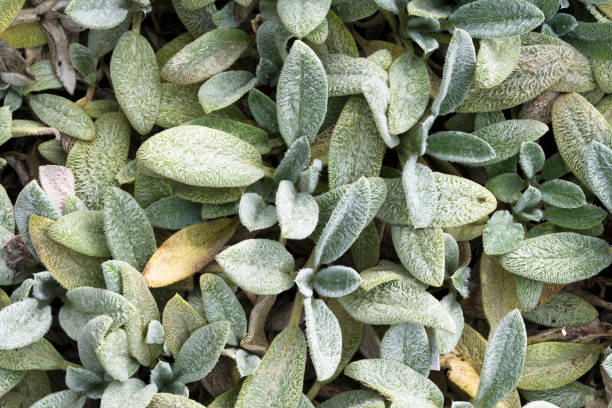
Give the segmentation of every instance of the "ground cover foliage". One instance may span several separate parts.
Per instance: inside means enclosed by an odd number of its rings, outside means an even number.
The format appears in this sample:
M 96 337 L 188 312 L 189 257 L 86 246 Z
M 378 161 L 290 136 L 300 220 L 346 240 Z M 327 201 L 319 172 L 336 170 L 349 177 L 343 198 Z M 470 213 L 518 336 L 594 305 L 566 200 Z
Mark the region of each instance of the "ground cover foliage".
M 0 408 L 170 408 L 494 408 L 606 408 L 612 397 L 611 251 L 612 169 L 612 2 L 601 0 L 234 0 L 0 0 L 0 357 Z

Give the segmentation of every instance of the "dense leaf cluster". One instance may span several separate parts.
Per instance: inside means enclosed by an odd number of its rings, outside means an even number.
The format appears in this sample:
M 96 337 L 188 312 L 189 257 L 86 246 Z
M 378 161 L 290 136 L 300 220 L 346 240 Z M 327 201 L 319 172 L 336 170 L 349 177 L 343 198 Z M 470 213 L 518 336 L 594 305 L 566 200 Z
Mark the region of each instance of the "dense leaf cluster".
M 595 0 L 0 0 L 0 332 L 0 408 L 314 408 L 612 408 L 612 279 L 604 272 L 612 263 L 610 212 L 612 208 L 612 1 Z

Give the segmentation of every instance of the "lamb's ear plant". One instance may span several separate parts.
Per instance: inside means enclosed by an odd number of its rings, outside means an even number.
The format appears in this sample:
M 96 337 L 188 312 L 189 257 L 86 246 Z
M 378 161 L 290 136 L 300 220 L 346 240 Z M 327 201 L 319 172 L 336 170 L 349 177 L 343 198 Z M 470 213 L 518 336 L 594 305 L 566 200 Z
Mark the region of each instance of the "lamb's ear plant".
M 612 179 L 612 1 L 475 0 L 471 1 L 399 0 L 88 0 L 44 1 L 0 0 L 0 407 L 15 408 L 264 408 L 591 408 L 612 405 L 611 300 L 610 294 Z

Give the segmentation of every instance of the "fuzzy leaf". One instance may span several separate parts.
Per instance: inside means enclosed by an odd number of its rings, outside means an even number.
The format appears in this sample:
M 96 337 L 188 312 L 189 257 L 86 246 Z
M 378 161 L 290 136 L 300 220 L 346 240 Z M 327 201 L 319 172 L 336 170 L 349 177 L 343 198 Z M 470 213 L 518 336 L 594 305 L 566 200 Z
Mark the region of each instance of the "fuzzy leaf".
M 393 407 L 404 407 L 417 406 L 425 408 L 442 408 L 444 400 L 442 393 L 433 382 L 412 369 L 396 361 L 381 359 L 356 360 L 345 368 L 344 374 L 358 381 L 367 386 L 376 390 L 393 401 Z
M 48 340 L 42 338 L 34 343 L 24 347 L 8 350 L 0 350 L 0 368 L 14 370 L 65 370 L 72 364 L 67 361 L 61 355 Z
M 493 214 L 487 224 L 483 232 L 483 244 L 486 255 L 500 255 L 511 251 L 517 247 L 524 237 L 525 233 L 522 225 L 514 222 L 512 215 L 507 211 L 499 211 Z
M 426 228 L 432 221 L 435 215 L 438 204 L 439 195 L 433 173 L 428 167 L 416 162 L 416 158 L 414 157 L 406 161 L 402 174 L 402 186 L 405 193 L 406 205 L 409 221 L 417 228 Z
M 85 404 L 88 396 L 69 390 L 65 390 L 50 394 L 39 400 L 37 402 L 30 406 L 30 408 L 82 408 Z
M 153 227 L 161 228 L 171 230 L 178 230 L 195 224 L 201 221 L 202 204 L 200 204 L 185 200 L 176 196 L 170 196 L 163 198 L 148 206 L 145 211 Z
M 94 313 L 100 315 L 104 314 L 111 317 L 113 321 L 109 329 L 112 330 L 121 326 L 127 322 L 136 312 L 135 307 L 123 296 L 108 290 L 98 288 L 86 287 L 81 287 L 69 291 L 66 295 L 69 302 L 79 311 L 83 313 Z
M 449 22 L 457 27 L 465 30 L 471 35 L 476 38 L 501 38 L 514 36 L 523 34 L 530 31 L 539 25 L 544 21 L 544 15 L 538 8 L 527 1 L 521 0 L 516 1 L 512 0 L 499 1 L 485 0 L 478 0 L 471 3 L 465 4 L 454 11 L 449 18 Z
M 29 298 L 24 300 L 14 303 L 4 308 L 0 311 L 0 325 L 3 329 L 0 335 L 0 350 L 8 350 L 27 346 L 33 344 L 44 336 L 51 326 L 51 306 L 45 306 L 41 307 L 36 299 Z
M 524 314 L 525 319 L 549 327 L 581 326 L 590 323 L 598 317 L 598 311 L 591 304 L 575 295 L 565 292 L 560 292 L 554 296 L 547 302 Z
M 29 100 L 31 109 L 41 121 L 51 127 L 55 128 L 61 132 L 81 140 L 90 140 L 94 138 L 95 134 L 95 129 L 92 121 L 82 108 L 69 100 L 60 96 L 49 94 L 38 94 L 31 96 Z
M 278 242 L 265 239 L 249 239 L 233 245 L 217 255 L 215 259 L 223 269 L 224 273 L 237 285 L 247 291 L 260 295 L 270 295 L 277 294 L 289 289 L 293 286 L 293 279 L 291 275 L 294 268 L 293 256 Z
M 106 242 L 106 237 L 104 231 L 104 218 L 101 211 L 87 211 L 73 212 L 62 217 L 52 224 L 47 233 L 50 238 L 63 245 L 75 251 L 88 256 L 109 258 L 111 254 Z
M 161 97 L 159 105 L 159 111 L 155 123 L 164 128 L 170 128 L 191 120 L 204 116 L 204 112 L 199 103 L 198 96 L 198 88 L 191 86 L 165 82 L 161 84 Z
M 149 405 L 148 404 L 148 408 L 163 408 L 170 407 L 193 408 L 205 408 L 202 404 L 183 396 L 166 393 L 157 393 L 153 395 L 153 396 Z
M 287 239 L 304 239 L 312 233 L 317 225 L 319 209 L 315 199 L 309 193 L 297 193 L 292 183 L 286 180 L 280 182 L 276 195 L 276 204 L 278 220 L 281 228 L 281 237 Z
M 374 392 L 363 390 L 352 390 L 337 395 L 325 401 L 318 406 L 321 408 L 385 408 L 385 402 L 384 398 Z
M 172 355 L 176 358 L 182 346 L 194 331 L 205 325 L 206 321 L 201 317 L 193 307 L 177 294 L 167 302 L 162 315 L 162 321 L 166 343 Z
M 429 342 L 427 334 L 423 326 L 406 323 L 400 323 L 389 328 L 385 333 L 380 345 L 381 358 L 397 361 L 411 368 L 423 376 L 428 376 L 431 362 Z
M 147 385 L 141 380 L 136 378 L 132 378 L 124 382 L 120 382 L 114 381 L 107 386 L 101 399 L 100 408 L 118 408 L 128 406 L 135 408 L 146 408 L 152 400 L 153 396 L 157 391 L 156 385 Z
M 543 150 L 537 143 L 531 142 L 526 142 L 521 145 L 520 150 L 519 162 L 524 173 L 527 178 L 531 178 L 543 168 L 545 161 L 545 154 Z
M 237 224 L 236 220 L 224 218 L 217 220 L 196 224 L 179 231 L 166 240 L 162 246 L 152 255 L 143 271 L 143 275 L 149 287 L 162 287 L 189 277 L 200 270 L 214 259 L 215 255 L 222 249 L 225 244 L 233 235 Z
M 469 165 L 479 165 L 490 161 L 497 156 L 491 145 L 482 139 L 471 134 L 458 131 L 441 131 L 428 136 L 427 141 L 427 154 L 439 159 Z
M 327 82 L 324 68 L 316 54 L 305 44 L 298 40 L 292 45 L 291 50 L 285 61 L 279 78 L 277 90 L 277 110 L 279 129 L 281 134 L 287 145 L 291 145 L 299 137 L 306 136 L 312 143 L 324 119 L 327 106 Z
M 205 187 L 240 187 L 250 185 L 264 176 L 264 172 L 261 168 L 261 156 L 253 146 L 230 134 L 217 130 L 201 126 L 189 125 L 182 125 L 163 131 L 149 138 L 142 144 L 137 153 L 137 158 L 140 164 L 162 176 L 190 185 Z
M 348 295 L 357 289 L 363 280 L 354 269 L 343 266 L 330 266 L 317 272 L 314 279 L 314 287 L 319 295 L 327 297 L 336 298 Z
M 612 175 L 611 171 L 612 167 L 612 150 L 607 146 L 594 140 L 586 152 L 587 172 L 588 182 L 593 191 L 610 212 L 612 210 Z
M 212 274 L 202 274 L 199 280 L 202 293 L 202 301 L 208 322 L 227 321 L 230 323 L 230 331 L 226 342 L 231 345 L 238 345 L 239 341 L 246 336 L 247 322 L 246 317 L 241 305 L 236 296 L 224 280 L 219 276 Z
M 518 63 L 521 50 L 521 41 L 519 36 L 514 36 L 510 37 L 497 39 L 481 39 L 480 46 L 477 56 L 474 78 L 474 85 L 478 88 L 490 88 L 498 85 L 508 78 Z
M 274 408 L 297 407 L 302 396 L 303 379 L 306 360 L 306 344 L 301 328 L 286 328 L 274 338 L 268 350 L 262 359 L 256 372 L 245 380 L 240 390 L 235 408 L 266 407 Z
M 589 278 L 609 266 L 612 261 L 612 256 L 609 252 L 607 243 L 600 239 L 569 232 L 563 232 L 544 235 L 522 241 L 517 248 L 502 257 L 500 263 L 505 269 L 515 274 L 539 281 L 553 283 L 570 283 Z
M 288 180 L 293 183 L 298 179 L 300 172 L 306 168 L 310 162 L 311 150 L 307 137 L 302 136 L 290 145 L 274 173 L 273 178 L 275 182 L 279 183 L 283 180 Z
M 516 387 L 523 370 L 527 345 L 527 335 L 524 323 L 519 311 L 515 309 L 498 322 L 490 334 L 485 353 L 475 405 L 484 408 L 492 408 L 506 395 Z
M 550 206 L 545 210 L 544 215 L 545 219 L 552 224 L 565 228 L 581 230 L 593 227 L 601 223 L 606 218 L 607 212 L 599 207 L 588 204 L 577 208 L 566 209 Z
M 69 168 L 61 166 L 47 165 L 39 167 L 39 179 L 41 187 L 55 207 L 61 214 L 65 214 L 65 204 L 68 196 L 75 196 L 75 183 L 74 176 Z
M 128 342 L 126 332 L 122 329 L 118 329 L 108 333 L 96 348 L 95 351 L 97 357 L 106 374 L 118 381 L 127 381 L 130 376 L 138 369 L 138 364 L 130 355 L 128 348 Z
M 336 371 L 341 358 L 342 346 L 342 334 L 338 320 L 333 313 L 326 305 L 324 301 L 320 299 L 314 299 L 307 297 L 304 301 L 304 309 L 306 325 L 306 335 L 312 361 L 314 366 L 318 381 L 324 381 L 332 377 Z
M 216 74 L 224 71 L 232 65 L 248 47 L 253 39 L 245 32 L 239 29 L 219 28 L 205 33 L 176 53 L 164 66 L 161 70 L 161 77 L 170 82 L 181 84 L 194 84 L 205 80 Z
M 438 287 L 442 285 L 445 273 L 445 258 L 443 233 L 441 228 L 431 228 L 415 229 L 410 226 L 392 226 L 392 234 L 393 244 L 400 260 L 406 269 L 418 279 L 427 284 Z
M 302 38 L 311 32 L 324 21 L 332 2 L 331 0 L 319 0 L 304 2 L 297 0 L 280 0 L 277 4 L 277 11 L 280 18 L 287 30 L 298 38 Z
M 326 71 L 329 90 L 329 96 L 338 96 L 358 94 L 361 93 L 361 82 L 368 78 L 375 77 L 387 83 L 388 77 L 388 73 L 376 64 L 376 63 L 364 58 L 357 58 L 340 54 L 330 54 L 322 57 L 321 61 Z
M 92 0 L 72 0 L 64 12 L 73 19 L 78 24 L 87 28 L 103 30 L 110 29 L 120 24 L 128 16 L 128 10 L 122 6 L 124 0 L 106 0 L 102 1 Z
M 256 81 L 255 77 L 249 71 L 227 71 L 215 75 L 206 81 L 200 88 L 198 92 L 198 98 L 200 103 L 206 114 L 227 107 L 235 102 L 248 92 L 255 85 Z
M 277 214 L 276 207 L 268 204 L 263 197 L 256 193 L 244 193 L 241 198 L 239 208 L 239 213 L 240 221 L 250 232 L 268 228 L 277 223 Z

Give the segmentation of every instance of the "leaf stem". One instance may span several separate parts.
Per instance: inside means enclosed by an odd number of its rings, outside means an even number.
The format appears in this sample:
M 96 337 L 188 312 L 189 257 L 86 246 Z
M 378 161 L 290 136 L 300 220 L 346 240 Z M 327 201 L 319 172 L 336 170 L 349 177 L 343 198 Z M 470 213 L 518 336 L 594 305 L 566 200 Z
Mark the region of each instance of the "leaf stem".
M 299 325 L 302 312 L 303 304 L 303 297 L 301 293 L 297 290 L 293 304 L 291 313 L 288 325 L 293 328 L 297 328 Z
M 325 385 L 321 382 L 317 381 L 316 380 L 308 391 L 306 395 L 307 397 L 310 401 L 314 400 L 320 391 L 323 385 Z
M 137 34 L 140 33 L 140 29 L 143 18 L 143 13 L 139 12 L 136 12 L 134 16 L 132 22 L 132 29 L 133 33 Z

